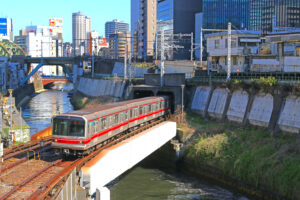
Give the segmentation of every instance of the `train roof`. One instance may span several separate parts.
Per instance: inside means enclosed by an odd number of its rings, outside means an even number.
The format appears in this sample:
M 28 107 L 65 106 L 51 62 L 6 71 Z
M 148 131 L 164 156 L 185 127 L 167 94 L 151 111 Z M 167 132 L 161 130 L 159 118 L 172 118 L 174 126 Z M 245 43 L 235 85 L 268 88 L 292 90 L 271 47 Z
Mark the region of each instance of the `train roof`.
M 98 112 L 106 110 L 110 110 L 123 106 L 130 104 L 133 104 L 138 103 L 139 105 L 143 102 L 153 100 L 160 100 L 164 97 L 147 97 L 143 98 L 124 101 L 117 102 L 106 104 L 96 106 L 91 108 L 87 108 L 66 113 L 57 116 L 64 116 L 68 115 L 77 116 L 86 116 L 94 114 Z

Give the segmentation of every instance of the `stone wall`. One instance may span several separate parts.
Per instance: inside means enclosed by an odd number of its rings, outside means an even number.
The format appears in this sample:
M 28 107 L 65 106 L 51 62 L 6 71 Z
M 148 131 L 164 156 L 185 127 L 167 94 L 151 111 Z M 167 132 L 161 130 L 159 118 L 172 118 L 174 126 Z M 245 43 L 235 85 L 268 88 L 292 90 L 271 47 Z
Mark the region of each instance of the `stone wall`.
M 231 91 L 225 88 L 217 88 L 205 86 L 199 86 L 194 89 L 194 95 L 191 101 L 191 105 L 190 107 L 193 112 L 198 113 L 205 117 L 220 120 L 227 120 L 231 122 L 237 123 L 243 126 L 249 125 L 267 128 L 274 132 L 279 131 L 294 133 L 300 133 L 300 95 L 297 95 L 288 93 L 282 89 L 273 90 L 275 93 L 270 90 L 269 92 L 256 91 L 239 89 L 234 89 Z

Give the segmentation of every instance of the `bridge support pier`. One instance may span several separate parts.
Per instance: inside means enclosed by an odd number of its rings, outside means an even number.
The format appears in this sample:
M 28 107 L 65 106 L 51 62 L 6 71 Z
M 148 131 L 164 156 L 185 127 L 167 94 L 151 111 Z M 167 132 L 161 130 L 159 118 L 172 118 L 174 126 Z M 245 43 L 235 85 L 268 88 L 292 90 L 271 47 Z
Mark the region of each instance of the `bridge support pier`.
M 97 188 L 96 192 L 96 196 L 95 200 L 110 200 L 110 191 L 107 187 L 103 187 L 99 189 Z

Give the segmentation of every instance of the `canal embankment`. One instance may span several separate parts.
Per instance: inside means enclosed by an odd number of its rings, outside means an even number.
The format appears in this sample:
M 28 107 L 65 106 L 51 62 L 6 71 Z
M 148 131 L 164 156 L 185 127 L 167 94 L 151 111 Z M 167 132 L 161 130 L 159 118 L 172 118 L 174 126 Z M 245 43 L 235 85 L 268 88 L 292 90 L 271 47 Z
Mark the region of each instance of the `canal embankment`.
M 220 84 L 204 85 L 187 85 L 185 92 L 185 101 L 187 110 L 186 123 L 178 124 L 178 141 L 184 144 L 181 154 L 181 161 L 179 165 L 176 157 L 172 145 L 163 148 L 151 156 L 152 160 L 159 160 L 160 168 L 174 168 L 189 172 L 194 175 L 207 178 L 260 199 L 300 199 L 300 163 L 299 159 L 300 149 L 299 133 L 300 129 L 300 91 L 298 86 L 277 86 L 276 80 L 269 78 L 244 83 L 237 81 Z M 129 87 L 121 80 L 92 79 L 81 77 L 77 84 L 71 101 L 76 109 L 103 103 L 126 99 Z
M 210 85 L 205 85 L 194 87 L 190 87 L 188 92 L 193 95 L 193 99 L 187 99 L 190 110 L 187 115 L 187 124 L 178 126 L 183 135 L 193 135 L 192 139 L 185 143 L 184 151 L 182 159 L 182 168 L 192 173 L 204 176 L 239 190 L 260 199 L 300 199 L 300 141 L 299 137 L 300 117 L 300 95 L 298 86 L 290 87 L 277 86 L 275 81 L 270 78 L 266 80 L 258 80 L 252 83 L 230 82 L 226 84 Z

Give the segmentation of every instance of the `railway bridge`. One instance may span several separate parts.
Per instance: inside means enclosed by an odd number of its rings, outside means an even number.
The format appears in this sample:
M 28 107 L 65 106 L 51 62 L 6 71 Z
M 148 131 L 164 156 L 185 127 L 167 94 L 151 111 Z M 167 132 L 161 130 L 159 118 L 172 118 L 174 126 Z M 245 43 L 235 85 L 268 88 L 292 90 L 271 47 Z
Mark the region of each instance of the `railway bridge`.
M 78 199 L 78 200 L 90 198 L 94 195 L 97 200 L 110 200 L 110 190 L 105 186 L 131 168 L 176 136 L 176 122 L 156 121 L 141 127 L 115 140 L 108 143 L 87 156 L 82 158 L 77 158 L 66 160 L 61 160 L 61 157 L 51 154 L 51 141 L 49 137 L 43 137 L 51 134 L 51 127 L 47 128 L 43 133 L 37 136 L 33 137 L 31 142 L 10 148 L 4 151 L 4 161 L 1 165 L 0 184 L 0 199 L 59 199 L 63 200 Z M 50 149 L 50 153 L 45 152 Z

